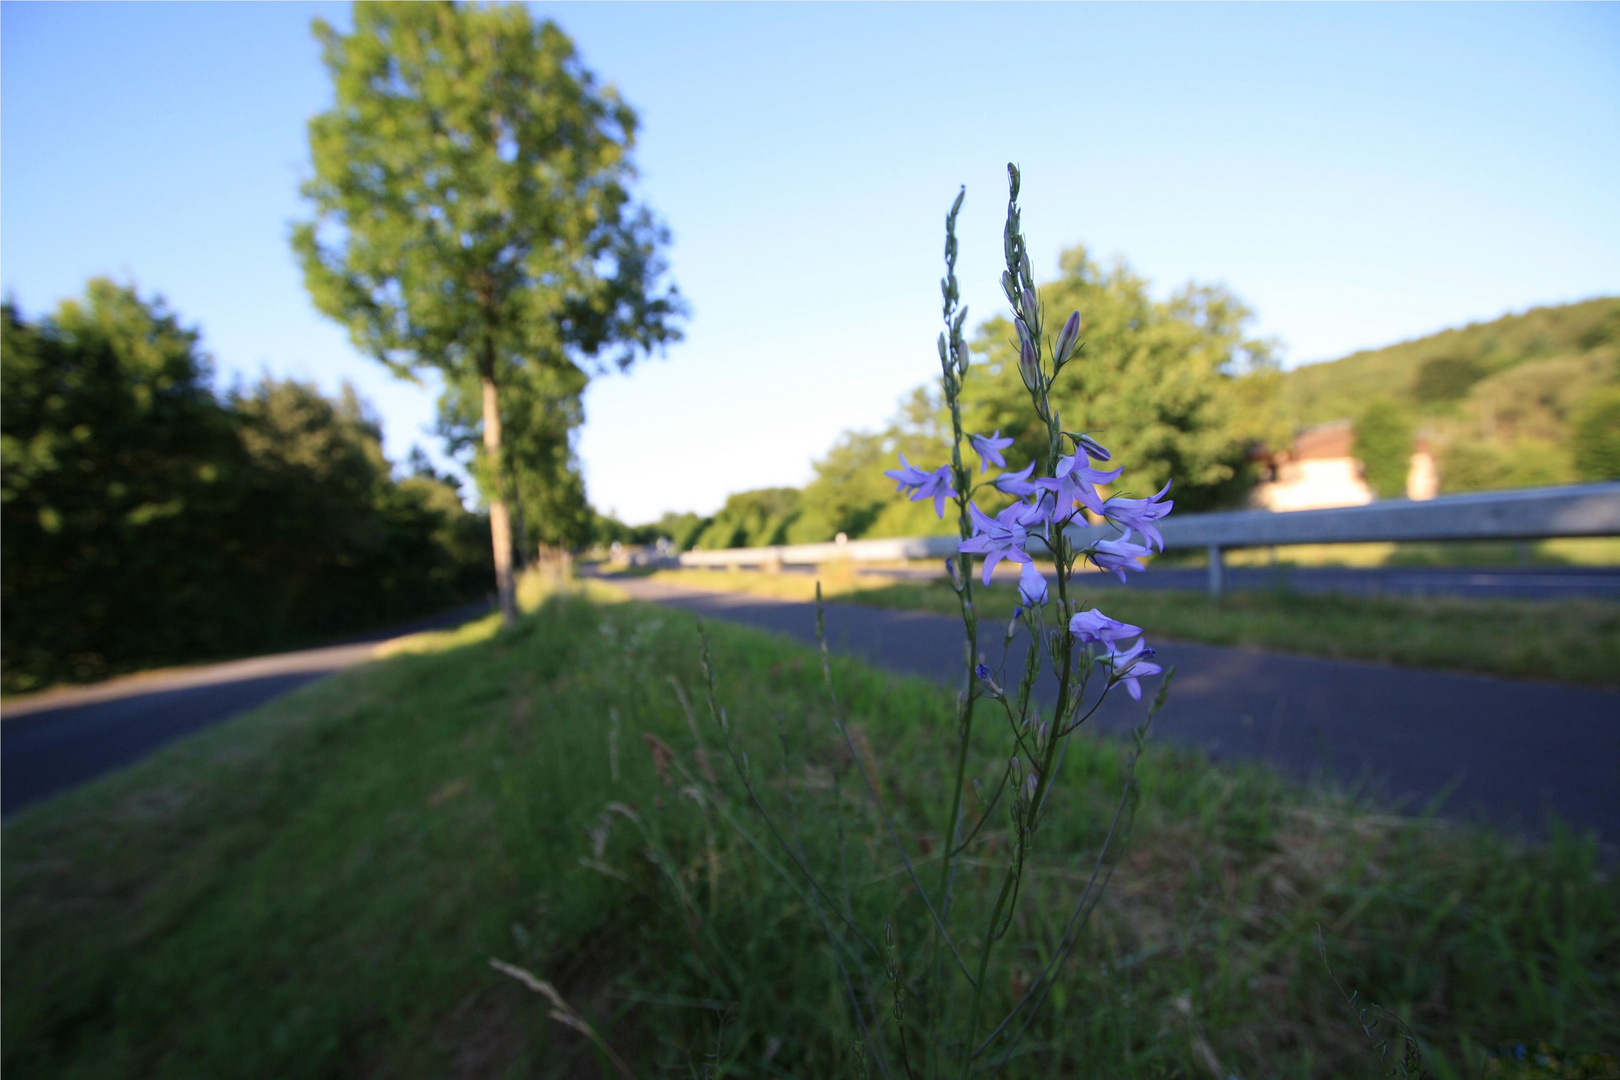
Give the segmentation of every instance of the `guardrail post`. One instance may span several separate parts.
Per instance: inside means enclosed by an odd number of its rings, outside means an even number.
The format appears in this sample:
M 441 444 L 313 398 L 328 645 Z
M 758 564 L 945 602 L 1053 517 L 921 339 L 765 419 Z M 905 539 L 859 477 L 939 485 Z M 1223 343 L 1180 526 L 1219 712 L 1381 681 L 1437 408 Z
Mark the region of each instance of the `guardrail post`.
M 1223 588 L 1223 572 L 1222 549 L 1217 545 L 1209 545 L 1207 549 L 1208 581 L 1208 592 L 1212 598 L 1217 598 L 1221 595 Z

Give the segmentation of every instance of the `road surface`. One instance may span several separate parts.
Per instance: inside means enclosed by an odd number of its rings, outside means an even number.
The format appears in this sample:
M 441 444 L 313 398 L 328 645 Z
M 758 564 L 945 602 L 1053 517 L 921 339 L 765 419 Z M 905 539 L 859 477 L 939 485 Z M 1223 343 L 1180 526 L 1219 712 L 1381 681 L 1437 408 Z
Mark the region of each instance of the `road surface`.
M 1482 599 L 1600 600 L 1620 603 L 1620 567 L 1564 567 L 1556 566 L 1455 568 L 1387 567 L 1365 568 L 1333 567 L 1244 567 L 1228 565 L 1223 568 L 1223 587 L 1229 591 L 1254 591 L 1284 588 L 1303 593 L 1341 593 L 1359 596 L 1454 596 Z M 1150 574 L 1132 575 L 1129 587 L 1200 591 L 1207 589 L 1207 569 L 1155 566 Z M 927 580 L 943 579 L 943 568 L 873 569 L 861 573 Z M 1122 587 L 1112 576 L 1098 573 L 1087 581 L 1102 587 Z M 1004 563 L 1015 577 L 1017 568 Z

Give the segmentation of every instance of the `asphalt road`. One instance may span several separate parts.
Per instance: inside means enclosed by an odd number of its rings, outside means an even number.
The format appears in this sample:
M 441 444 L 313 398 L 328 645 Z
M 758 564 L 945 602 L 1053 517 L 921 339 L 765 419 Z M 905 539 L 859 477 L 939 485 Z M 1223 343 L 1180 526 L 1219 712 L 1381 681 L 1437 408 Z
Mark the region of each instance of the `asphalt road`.
M 1532 835 L 1542 834 L 1548 809 L 1578 828 L 1595 830 L 1607 848 L 1620 843 L 1620 691 L 1165 641 L 1154 641 L 1160 664 L 1179 668 L 1170 701 L 1155 722 L 1154 737 L 1197 746 L 1215 758 L 1265 760 L 1300 778 L 1318 776 L 1372 793 L 1414 813 L 1442 796 L 1441 813 L 1459 819 L 1482 819 Z M 961 626 L 954 618 L 830 603 L 825 606 L 829 645 L 891 670 L 946 681 L 960 678 Z M 687 589 L 622 577 L 614 583 L 641 599 L 814 641 L 814 607 L 809 604 Z M 1144 708 L 1117 691 L 1096 717 L 1099 729 L 1123 732 L 1139 720 Z M 979 649 L 993 661 L 1001 655 L 1003 628 L 985 628 Z M 1008 669 L 1021 672 L 1021 649 L 1015 646 Z
M 379 643 L 412 632 L 459 623 L 489 611 L 489 604 L 479 604 L 331 646 L 117 679 L 95 685 L 52 692 L 0 706 L 0 815 L 9 816 L 16 810 L 145 756 L 168 742 L 248 710 L 314 680 L 370 658 Z
M 1620 602 L 1620 568 L 1551 566 L 1456 568 L 1387 567 L 1367 568 L 1329 567 L 1235 567 L 1227 564 L 1223 571 L 1224 588 L 1230 591 L 1253 591 L 1284 588 L 1303 593 L 1339 592 L 1352 595 L 1455 596 L 1479 599 L 1511 599 L 1598 600 Z M 1200 591 L 1207 588 L 1207 569 L 1155 566 L 1150 574 L 1132 575 L 1129 587 Z M 931 581 L 943 577 L 942 570 L 913 568 L 908 570 L 870 570 L 873 575 L 896 575 Z M 1122 587 L 1108 574 L 1095 574 L 1096 584 L 1105 587 Z

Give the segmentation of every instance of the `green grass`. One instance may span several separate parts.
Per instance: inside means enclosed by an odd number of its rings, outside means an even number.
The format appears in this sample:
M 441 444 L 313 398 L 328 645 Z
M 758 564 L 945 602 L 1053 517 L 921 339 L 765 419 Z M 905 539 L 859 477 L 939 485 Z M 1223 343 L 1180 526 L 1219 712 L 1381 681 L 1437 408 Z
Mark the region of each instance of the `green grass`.
M 850 1029 L 815 922 L 798 897 L 709 805 L 758 832 L 725 771 L 709 786 L 671 679 L 693 694 L 701 684 L 692 621 L 658 608 L 556 597 L 509 634 L 488 621 L 420 639 L 397 655 L 311 686 L 9 820 L 3 834 L 3 1068 L 6 1076 L 610 1076 L 581 1039 L 546 1018 L 542 1002 L 486 964 L 499 957 L 549 978 L 643 1075 L 698 1075 L 712 1053 L 736 1076 L 852 1076 Z M 1508 1038 L 1542 1038 L 1572 1050 L 1613 1049 L 1620 1029 L 1620 894 L 1592 845 L 1558 831 L 1545 847 L 1386 814 L 1336 795 L 1302 790 L 1259 768 L 1213 766 L 1194 755 L 1152 747 L 1141 765 L 1143 799 L 1124 859 L 1048 1013 L 1008 1076 L 1194 1076 L 1212 1065 L 1241 1076 L 1374 1076 L 1373 1065 L 1312 951 L 1319 922 L 1345 984 L 1400 1012 L 1424 1038 L 1437 1078 L 1478 1076 L 1480 1048 Z M 739 628 L 711 626 L 723 701 L 776 808 L 791 791 L 812 857 L 831 857 L 835 821 L 849 829 L 853 907 L 870 923 L 894 916 L 904 945 L 922 942 L 914 904 L 892 901 L 893 865 L 846 783 L 850 761 L 831 750 L 817 657 L 799 645 Z M 836 683 L 916 857 L 926 862 L 940 816 L 952 696 L 936 686 L 835 659 Z M 1065 801 L 1043 830 L 1030 907 L 990 975 L 992 995 L 1006 1000 L 1026 978 L 1097 845 L 1121 778 L 1118 746 L 1083 737 L 1068 758 Z M 958 904 L 979 909 L 1007 838 L 992 820 L 964 875 Z M 988 730 L 972 768 L 985 776 L 995 761 Z M 784 781 L 773 750 L 780 731 L 793 743 Z
M 1217 601 L 1200 592 L 1133 588 L 1084 588 L 1086 577 L 1079 577 L 1081 606 L 1099 607 L 1112 617 L 1145 627 L 1153 638 L 1256 647 L 1332 657 L 1607 686 L 1620 685 L 1620 604 L 1600 601 L 1490 601 L 1456 598 L 1366 597 L 1274 591 L 1229 592 Z M 930 583 L 872 581 L 834 570 L 825 593 L 845 603 L 957 615 L 957 597 L 943 580 Z M 813 599 L 815 582 L 811 575 L 687 570 L 655 573 L 653 581 L 806 600 Z M 983 619 L 1008 621 L 1017 602 L 1015 582 L 999 578 L 991 588 L 975 590 L 975 601 Z

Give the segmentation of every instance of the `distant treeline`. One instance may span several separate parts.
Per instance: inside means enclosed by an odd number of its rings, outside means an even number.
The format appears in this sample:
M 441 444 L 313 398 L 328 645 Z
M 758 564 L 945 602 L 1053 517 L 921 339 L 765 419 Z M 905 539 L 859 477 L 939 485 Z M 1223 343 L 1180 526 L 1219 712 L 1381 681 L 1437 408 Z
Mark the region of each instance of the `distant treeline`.
M 1410 453 L 1421 437 L 1437 458 L 1441 491 L 1450 493 L 1620 478 L 1620 297 L 1542 308 L 1283 373 L 1272 361 L 1268 343 L 1247 338 L 1248 310 L 1221 288 L 1190 285 L 1158 303 L 1124 262 L 1102 271 L 1077 247 L 1064 255 L 1062 278 L 1041 287 L 1042 302 L 1056 320 L 1078 308 L 1084 315 L 1084 360 L 1066 370 L 1058 388 L 1061 416 L 1073 424 L 1094 429 L 1152 488 L 1172 476 L 1178 509 L 1199 510 L 1242 505 L 1269 454 L 1288 449 L 1295 432 L 1322 421 L 1352 419 L 1367 480 L 1382 497 L 1403 495 Z M 939 522 L 928 503 L 909 503 L 883 475 L 901 451 L 924 468 L 943 463 L 945 419 L 934 394 L 917 390 L 886 430 L 845 433 L 815 466 L 815 477 L 803 488 L 770 488 L 734 493 L 716 515 L 674 514 L 635 528 L 604 520 L 596 530 L 611 539 L 647 543 L 665 536 L 683 549 L 823 542 L 842 532 L 851 538 L 955 532 L 954 521 Z M 998 318 L 983 325 L 973 343 L 976 361 L 966 385 L 971 432 L 1011 434 L 1019 441 L 1005 456 L 1018 469 L 1042 449 L 1019 424 L 1021 385 L 1009 350 L 1010 327 Z M 980 505 L 1001 505 L 990 491 Z
M 416 475 L 397 480 L 382 452 L 379 424 L 350 388 L 334 401 L 304 383 L 271 380 L 217 394 L 196 331 L 184 327 L 163 304 L 106 280 L 95 280 L 82 301 L 67 301 L 50 317 L 29 321 L 9 300 L 4 305 L 3 382 L 0 386 L 0 656 L 4 689 L 17 692 L 62 681 L 81 681 L 148 666 L 280 648 L 434 612 L 488 592 L 492 572 L 487 523 L 463 507 L 456 485 L 416 457 Z

